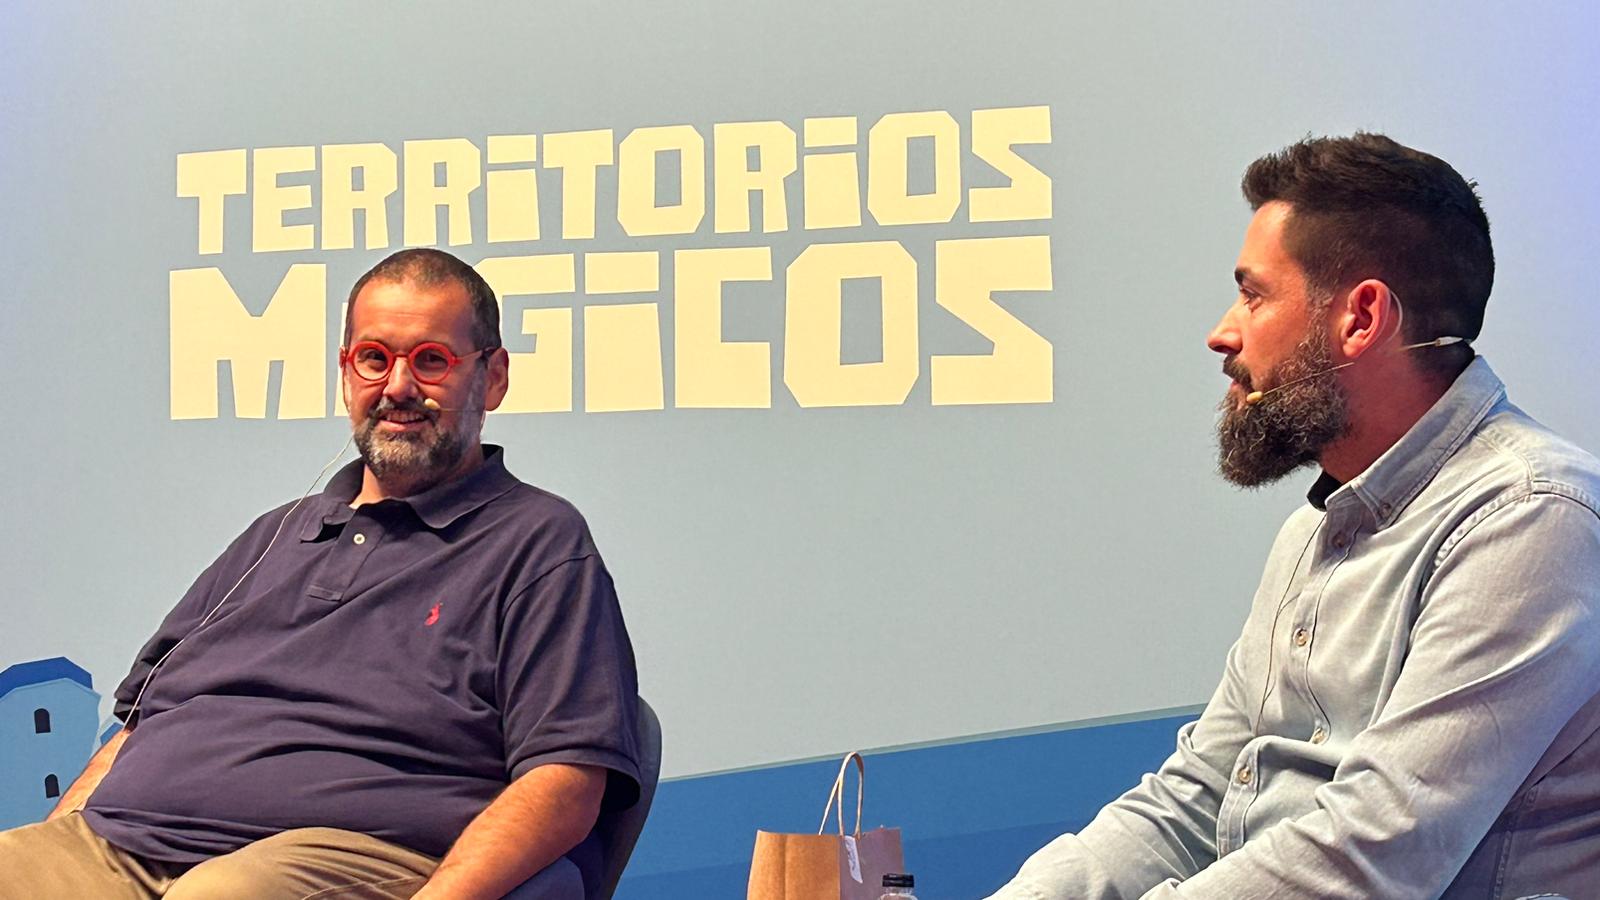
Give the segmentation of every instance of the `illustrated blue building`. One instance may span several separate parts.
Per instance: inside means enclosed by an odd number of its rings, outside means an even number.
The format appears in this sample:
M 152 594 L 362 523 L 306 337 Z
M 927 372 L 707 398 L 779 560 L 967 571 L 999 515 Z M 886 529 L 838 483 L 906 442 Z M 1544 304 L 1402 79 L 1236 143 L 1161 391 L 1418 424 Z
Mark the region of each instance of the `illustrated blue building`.
M 0 830 L 42 820 L 82 770 L 98 744 L 100 695 L 94 690 L 90 673 L 62 656 L 13 665 L 0 672 Z

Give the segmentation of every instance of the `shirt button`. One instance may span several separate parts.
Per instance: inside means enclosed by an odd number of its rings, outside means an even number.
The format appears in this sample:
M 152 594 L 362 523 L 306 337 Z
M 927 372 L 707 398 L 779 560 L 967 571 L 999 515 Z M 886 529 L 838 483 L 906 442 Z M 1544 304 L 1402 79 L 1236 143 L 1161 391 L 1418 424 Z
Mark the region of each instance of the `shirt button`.
M 354 544 L 359 545 L 364 544 L 366 538 L 363 533 L 356 533 L 352 539 Z
M 1335 536 L 1332 542 L 1335 548 L 1342 549 L 1346 547 L 1348 540 L 1346 536 L 1342 534 Z
M 1237 771 L 1236 778 L 1239 784 L 1244 785 L 1248 785 L 1251 781 L 1253 773 L 1249 766 L 1243 766 Z
M 1295 631 L 1293 637 L 1294 642 L 1297 647 L 1303 647 L 1307 645 L 1309 641 L 1310 635 L 1309 631 L 1303 627 Z
M 1310 739 L 1313 744 L 1322 744 L 1326 739 L 1327 735 L 1325 730 L 1319 726 L 1313 732 Z

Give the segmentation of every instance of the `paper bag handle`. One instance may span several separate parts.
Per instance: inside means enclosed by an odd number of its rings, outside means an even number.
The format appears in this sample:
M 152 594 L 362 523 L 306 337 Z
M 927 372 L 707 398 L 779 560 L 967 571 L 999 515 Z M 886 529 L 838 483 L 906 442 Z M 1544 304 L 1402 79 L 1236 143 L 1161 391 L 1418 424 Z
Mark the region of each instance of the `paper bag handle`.
M 839 833 L 842 837 L 845 833 L 843 816 L 844 802 L 844 781 L 850 762 L 854 760 L 858 773 L 858 791 L 856 819 L 854 833 L 855 837 L 860 837 L 864 790 L 865 768 L 863 759 L 859 751 L 852 751 L 843 758 L 839 772 L 831 789 L 818 832 L 819 836 L 824 832 L 829 811 L 836 811 Z

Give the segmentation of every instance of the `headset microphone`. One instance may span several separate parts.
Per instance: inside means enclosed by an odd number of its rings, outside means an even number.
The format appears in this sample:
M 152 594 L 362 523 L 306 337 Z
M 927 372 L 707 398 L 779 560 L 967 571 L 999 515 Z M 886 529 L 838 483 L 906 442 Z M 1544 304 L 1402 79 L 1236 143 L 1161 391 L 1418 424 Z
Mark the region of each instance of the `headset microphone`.
M 468 407 L 450 408 L 442 407 L 437 401 L 432 398 L 425 398 L 422 402 L 423 407 L 432 412 L 484 412 L 484 407 Z
M 1244 401 L 1247 406 L 1255 406 L 1271 394 L 1311 379 L 1322 377 L 1355 364 L 1351 361 L 1298 378 L 1264 391 L 1253 391 L 1246 395 Z M 1427 341 L 1403 346 L 1397 349 L 1405 351 L 1467 343 L 1468 339 L 1457 336 L 1446 336 Z
M 430 412 L 436 413 L 447 412 L 485 415 L 488 411 L 486 405 L 471 405 L 464 407 L 444 407 L 432 398 L 425 398 L 422 402 L 422 406 Z

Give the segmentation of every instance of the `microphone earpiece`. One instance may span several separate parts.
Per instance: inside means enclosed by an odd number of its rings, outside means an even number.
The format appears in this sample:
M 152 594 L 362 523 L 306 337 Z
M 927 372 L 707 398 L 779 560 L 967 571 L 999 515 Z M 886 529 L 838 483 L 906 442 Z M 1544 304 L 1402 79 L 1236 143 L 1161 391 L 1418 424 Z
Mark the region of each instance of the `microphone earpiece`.
M 432 398 L 425 398 L 422 403 L 425 408 L 432 412 L 455 412 L 462 413 L 483 412 L 483 407 L 470 407 L 450 408 L 442 407 L 437 401 Z

